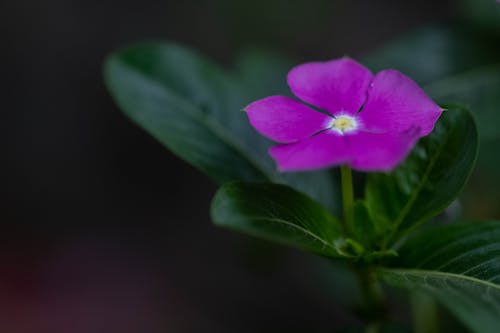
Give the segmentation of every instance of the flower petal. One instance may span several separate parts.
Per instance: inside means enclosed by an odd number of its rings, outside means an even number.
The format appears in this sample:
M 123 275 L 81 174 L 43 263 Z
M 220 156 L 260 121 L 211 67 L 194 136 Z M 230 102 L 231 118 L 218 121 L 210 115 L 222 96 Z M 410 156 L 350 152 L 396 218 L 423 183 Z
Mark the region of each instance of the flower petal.
M 245 108 L 251 124 L 255 128 L 262 134 L 278 142 L 285 143 L 295 142 L 311 136 L 313 134 L 326 128 L 330 125 L 332 118 L 327 115 L 314 110 L 289 97 L 279 96 L 272 96 L 253 102 Z
M 369 70 L 352 59 L 346 57 L 341 59 L 324 62 L 315 62 L 303 64 L 295 67 L 288 74 L 288 84 L 293 93 L 302 100 L 308 103 L 325 110 L 334 115 L 341 114 L 345 114 L 352 115 L 356 113 L 365 101 L 368 88 L 373 76 Z
M 324 132 L 296 143 L 275 146 L 270 148 L 269 153 L 277 163 L 279 171 L 296 171 L 325 168 L 334 165 L 342 164 L 348 162 L 348 157 L 343 136 L 336 134 L 332 131 L 326 131 Z
M 425 136 L 431 132 L 436 121 L 440 116 L 442 109 L 428 97 L 422 89 L 413 81 L 398 71 L 394 70 L 385 70 L 380 72 L 375 76 L 368 92 L 368 96 L 362 111 L 358 115 L 366 130 L 376 133 L 395 132 L 403 132 L 407 130 L 411 127 L 419 127 L 421 131 L 420 136 Z
M 420 128 L 414 127 L 403 133 L 395 133 L 393 132 L 381 134 L 368 133 L 364 132 L 359 132 L 354 135 L 346 137 L 346 141 L 351 159 L 350 164 L 351 168 L 360 171 L 374 171 L 387 172 L 393 169 L 404 160 L 419 138 Z
M 340 135 L 332 131 L 327 131 L 296 143 L 280 145 L 272 147 L 269 152 L 277 164 L 280 171 L 298 171 L 324 168 L 338 165 L 346 164 L 359 171 L 373 171 L 386 172 L 391 170 L 403 161 L 419 138 L 420 129 L 415 127 L 403 133 L 391 133 L 377 134 L 358 131 L 357 132 Z

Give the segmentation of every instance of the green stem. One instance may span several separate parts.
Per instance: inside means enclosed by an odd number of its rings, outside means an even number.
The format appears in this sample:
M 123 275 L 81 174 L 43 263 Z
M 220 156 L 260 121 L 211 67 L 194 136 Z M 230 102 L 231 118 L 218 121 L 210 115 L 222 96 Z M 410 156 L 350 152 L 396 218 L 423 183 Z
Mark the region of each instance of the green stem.
M 345 228 L 348 233 L 352 232 L 353 228 L 353 218 L 354 198 L 352 177 L 352 173 L 351 168 L 345 165 L 341 165 L 341 179 L 342 193 L 343 213 Z
M 359 267 L 355 270 L 357 275 L 363 298 L 363 311 L 368 322 L 364 332 L 369 333 L 378 333 L 383 325 L 383 324 L 386 319 L 386 301 L 381 287 L 374 271 L 368 267 Z

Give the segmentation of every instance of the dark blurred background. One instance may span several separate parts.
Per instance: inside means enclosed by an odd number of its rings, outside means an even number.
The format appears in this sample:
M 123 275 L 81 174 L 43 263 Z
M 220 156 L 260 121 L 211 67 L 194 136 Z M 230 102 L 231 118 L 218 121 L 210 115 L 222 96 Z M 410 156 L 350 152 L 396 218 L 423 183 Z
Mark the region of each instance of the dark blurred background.
M 101 68 L 104 57 L 117 48 L 146 39 L 174 40 L 195 48 L 229 68 L 235 53 L 246 45 L 264 45 L 285 52 L 298 62 L 333 58 L 347 54 L 358 57 L 403 33 L 419 26 L 452 18 L 456 9 L 453 1 L 293 0 L 197 0 L 177 1 L 18 0 L 0 3 L 0 13 L 2 69 L 1 73 L 3 154 L 1 169 L 0 332 L 13 333 L 150 332 L 325 332 L 357 322 L 339 306 L 336 292 L 325 293 L 317 275 L 318 259 L 215 228 L 209 220 L 208 207 L 216 187 L 206 177 L 171 154 L 145 132 L 130 122 L 114 105 L 103 84 Z

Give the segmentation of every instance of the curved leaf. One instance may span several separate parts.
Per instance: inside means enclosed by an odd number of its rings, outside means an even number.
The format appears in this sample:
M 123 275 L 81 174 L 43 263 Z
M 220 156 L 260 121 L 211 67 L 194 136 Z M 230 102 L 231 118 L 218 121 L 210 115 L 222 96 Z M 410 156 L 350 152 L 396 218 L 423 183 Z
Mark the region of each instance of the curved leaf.
M 270 178 L 262 165 L 256 159 L 255 153 L 241 149 L 242 136 L 231 137 L 215 119 L 222 118 L 222 112 L 228 108 L 238 110 L 237 99 L 244 103 L 241 93 L 231 80 L 209 63 L 181 47 L 170 45 L 143 44 L 111 55 L 105 64 L 105 77 L 107 85 L 117 103 L 127 115 L 175 153 L 208 174 L 217 181 L 222 182 L 234 179 L 265 180 Z M 230 112 L 224 118 L 236 131 L 245 129 L 235 127 L 237 112 L 232 117 Z
M 422 233 L 406 242 L 399 251 L 399 258 L 392 266 L 396 267 L 380 269 L 379 274 L 388 283 L 395 286 L 424 292 L 435 298 L 448 308 L 470 328 L 475 332 L 482 333 L 497 333 L 500 326 L 500 222 L 496 221 L 450 225 L 434 228 Z
M 216 225 L 268 240 L 289 245 L 309 252 L 332 257 L 339 256 L 335 246 L 335 241 L 341 237 L 341 226 L 337 219 L 321 206 L 306 196 L 288 187 L 281 185 L 234 182 L 223 185 L 214 197 L 211 208 L 212 219 Z
M 247 78 L 249 72 L 260 73 L 262 82 L 274 82 L 268 77 L 278 75 L 282 69 L 271 72 L 264 70 L 270 66 L 265 55 L 249 57 L 239 66 L 241 74 L 233 76 L 221 70 L 214 64 L 189 49 L 174 44 L 158 43 L 144 43 L 117 52 L 109 56 L 105 64 L 104 73 L 106 84 L 117 104 L 131 119 L 147 131 L 173 152 L 205 173 L 219 183 L 234 180 L 259 181 L 269 181 L 289 184 L 302 191 L 330 208 L 335 201 L 334 180 L 328 172 L 300 173 L 284 176 L 278 173 L 274 164 L 267 152 L 270 142 L 259 135 L 250 125 L 245 113 L 239 111 L 261 92 L 257 80 Z M 281 60 L 273 56 L 272 61 L 274 69 L 279 69 L 276 63 Z M 286 74 L 282 73 L 281 81 L 285 82 Z
M 370 214 L 380 233 L 389 237 L 395 238 L 434 216 L 444 209 L 458 196 L 465 184 L 473 168 L 477 153 L 478 140 L 476 127 L 473 118 L 466 110 L 458 107 L 452 107 L 444 111 L 431 134 L 420 141 L 405 162 L 390 174 L 369 174 L 366 189 L 366 203 Z

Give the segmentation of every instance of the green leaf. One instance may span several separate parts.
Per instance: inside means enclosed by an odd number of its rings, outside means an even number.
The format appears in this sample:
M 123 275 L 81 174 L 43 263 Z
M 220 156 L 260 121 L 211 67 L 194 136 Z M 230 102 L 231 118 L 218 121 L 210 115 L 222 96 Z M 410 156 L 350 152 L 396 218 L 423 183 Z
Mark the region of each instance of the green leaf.
M 496 204 L 493 198 L 493 204 L 485 204 L 484 197 L 489 198 L 499 197 L 500 179 L 500 173 L 498 173 L 498 166 L 500 162 L 500 150 L 498 149 L 500 141 L 500 132 L 497 127 L 500 122 L 500 78 L 500 64 L 480 67 L 452 76 L 436 81 L 424 87 L 427 92 L 440 103 L 458 102 L 469 107 L 472 111 L 477 123 L 480 139 L 480 145 L 477 163 L 477 170 L 474 174 L 471 183 L 476 184 L 475 187 L 468 187 L 468 192 L 464 202 L 468 215 L 475 216 L 479 215 L 487 217 L 498 216 L 498 211 L 494 211 Z M 481 207 L 490 207 L 484 213 L 475 211 Z M 477 188 L 479 193 L 473 191 Z
M 431 229 L 424 232 L 406 242 L 399 251 L 400 256 L 391 268 L 384 268 L 379 270 L 380 277 L 390 284 L 399 287 L 405 288 L 411 291 L 421 291 L 436 299 L 445 306 L 467 325 L 473 331 L 479 333 L 497 333 L 500 326 L 500 221 L 491 221 L 443 226 Z
M 482 172 L 484 168 L 495 169 L 500 159 L 497 144 L 500 140 L 500 132 L 496 128 L 500 118 L 498 110 L 500 106 L 499 82 L 500 36 L 489 31 L 480 30 L 463 23 L 459 25 L 443 25 L 421 28 L 406 34 L 396 40 L 385 45 L 368 56 L 363 62 L 376 71 L 386 68 L 395 68 L 408 75 L 424 86 L 424 90 L 440 103 L 458 103 L 469 107 L 477 121 L 481 142 L 478 164 Z M 500 21 L 497 17 L 500 13 L 500 5 L 492 0 L 463 0 L 462 13 L 480 25 L 494 23 L 500 28 Z M 493 173 L 493 177 L 498 182 L 498 177 Z M 499 186 L 493 185 L 492 190 Z M 487 20 L 496 16 L 494 20 Z M 482 185 L 489 186 L 489 182 Z
M 223 129 L 217 119 L 224 120 L 233 127 L 234 131 L 248 132 L 236 119 L 245 115 L 241 112 L 222 114 L 227 109 L 237 110 L 246 102 L 232 79 L 195 54 L 179 46 L 155 44 L 144 44 L 112 54 L 105 63 L 105 77 L 107 85 L 117 103 L 127 115 L 175 153 L 199 168 L 217 181 L 222 182 L 234 179 L 265 180 L 270 178 L 263 165 L 256 158 L 255 151 L 242 150 L 243 136 L 232 136 Z
M 212 219 L 216 225 L 234 230 L 263 239 L 289 245 L 310 252 L 331 257 L 338 257 L 339 254 L 334 244 L 341 236 L 341 226 L 338 220 L 321 206 L 306 196 L 286 186 L 273 184 L 262 184 L 238 182 L 224 184 L 214 197 L 211 208 Z
M 406 232 L 436 215 L 448 206 L 460 193 L 472 171 L 477 153 L 478 138 L 474 120 L 465 109 L 454 106 L 443 112 L 432 133 L 428 136 L 420 140 L 406 161 L 390 174 L 372 174 L 368 175 L 366 190 L 366 205 L 379 233 L 386 236 L 389 241 L 393 241 Z
M 353 234 L 356 239 L 367 248 L 371 249 L 379 243 L 377 238 L 380 233 L 380 230 L 376 230 L 377 226 L 374 222 L 371 217 L 368 209 L 364 201 L 356 200 L 354 207 L 354 215 Z
M 118 106 L 134 121 L 174 153 L 202 171 L 218 183 L 234 180 L 259 181 L 269 181 L 288 184 L 306 193 L 326 206 L 335 209 L 332 204 L 336 195 L 334 188 L 335 182 L 329 172 L 301 173 L 290 175 L 280 175 L 267 152 L 271 143 L 258 134 L 249 124 L 246 114 L 240 110 L 264 91 L 260 90 L 258 80 L 248 78 L 251 73 L 260 73 L 262 81 L 267 82 L 285 81 L 285 75 L 277 64 L 281 60 L 276 56 L 268 58 L 262 53 L 254 53 L 239 63 L 239 75 L 230 75 L 193 51 L 175 44 L 157 43 L 144 43 L 117 52 L 109 56 L 105 64 L 104 73 L 106 84 Z M 268 72 L 271 62 L 276 71 Z M 276 78 L 278 74 L 284 76 Z

